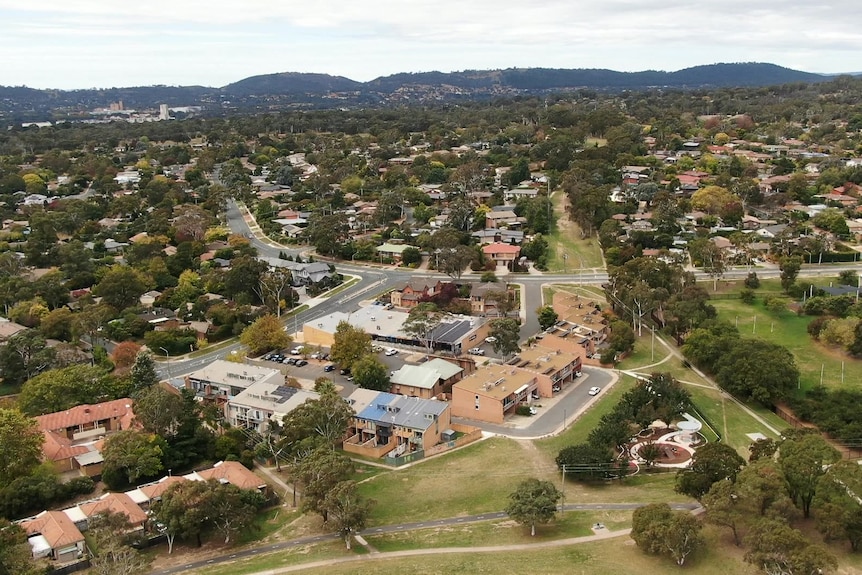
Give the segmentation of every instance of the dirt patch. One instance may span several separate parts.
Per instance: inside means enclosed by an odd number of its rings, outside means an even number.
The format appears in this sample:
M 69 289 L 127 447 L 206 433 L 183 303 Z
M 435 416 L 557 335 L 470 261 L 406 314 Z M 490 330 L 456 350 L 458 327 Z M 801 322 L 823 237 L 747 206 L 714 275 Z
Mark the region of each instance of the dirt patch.
M 525 457 L 519 464 L 523 469 L 529 466 L 538 473 L 546 470 L 549 464 L 544 454 L 537 448 L 532 440 L 527 440 L 519 439 L 515 442 L 523 449 Z

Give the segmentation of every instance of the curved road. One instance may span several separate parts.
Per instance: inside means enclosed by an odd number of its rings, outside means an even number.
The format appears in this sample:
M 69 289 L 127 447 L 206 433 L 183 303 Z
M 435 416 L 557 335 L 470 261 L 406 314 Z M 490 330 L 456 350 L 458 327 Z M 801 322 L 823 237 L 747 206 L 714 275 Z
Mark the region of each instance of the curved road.
M 298 546 L 339 539 L 338 534 L 325 534 L 321 535 L 305 537 L 247 549 L 209 559 L 193 562 L 170 568 L 152 571 L 150 575 L 170 575 L 190 570 L 203 568 L 240 559 L 287 549 Z M 376 527 L 359 532 L 358 535 L 365 537 L 369 536 L 446 526 L 450 526 L 505 518 L 509 516 L 504 512 L 490 512 L 482 514 Z M 563 507 L 563 511 L 583 511 L 604 510 L 619 511 L 634 510 L 647 504 L 633 503 L 608 504 L 598 503 L 596 504 L 570 504 Z M 692 511 L 701 507 L 696 503 L 671 504 L 671 509 Z

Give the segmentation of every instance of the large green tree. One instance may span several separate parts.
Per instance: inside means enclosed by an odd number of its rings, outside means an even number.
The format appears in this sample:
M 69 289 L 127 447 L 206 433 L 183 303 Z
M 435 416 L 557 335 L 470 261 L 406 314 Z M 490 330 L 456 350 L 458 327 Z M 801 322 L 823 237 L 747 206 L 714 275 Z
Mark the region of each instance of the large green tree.
M 805 518 L 809 517 L 811 504 L 815 496 L 817 487 L 820 479 L 826 472 L 829 465 L 839 460 L 841 455 L 819 434 L 811 432 L 789 437 L 782 442 L 779 448 L 778 462 L 785 476 L 789 496 L 802 511 Z
M 846 540 L 854 552 L 858 551 L 862 545 L 862 506 L 859 495 L 862 491 L 862 468 L 856 461 L 844 460 L 831 465 L 818 480 L 817 489 L 812 505 L 818 529 L 828 541 Z
M 518 321 L 512 318 L 500 318 L 492 320 L 489 324 L 490 328 L 489 333 L 491 337 L 495 338 L 492 345 L 495 352 L 502 354 L 504 357 L 518 352 L 521 349 L 518 343 L 520 338 Z
M 44 567 L 38 566 L 33 560 L 32 551 L 27 538 L 27 534 L 20 526 L 0 517 L 0 575 L 40 575 L 45 572 Z
M 342 369 L 350 370 L 359 359 L 367 355 L 371 354 L 371 336 L 360 328 L 356 328 L 346 321 L 340 321 L 337 326 L 334 335 L 334 342 L 331 348 L 331 360 L 339 364 Z
M 314 512 L 320 514 L 325 523 L 328 519 L 329 509 L 326 504 L 326 497 L 340 483 L 349 479 L 354 470 L 354 464 L 350 459 L 328 446 L 320 446 L 298 462 L 294 467 L 293 473 L 302 487 L 302 498 L 301 507 L 304 512 Z
M 284 349 L 291 344 L 292 339 L 285 331 L 277 317 L 271 314 L 267 314 L 259 318 L 246 328 L 243 331 L 240 337 L 240 342 L 248 348 L 250 356 L 257 356 L 272 350 Z
M 362 388 L 380 391 L 389 391 L 390 387 L 390 378 L 387 367 L 372 353 L 361 358 L 353 364 L 351 372 L 357 385 Z
M 533 478 L 529 478 L 519 483 L 516 490 L 509 495 L 509 502 L 505 510 L 508 515 L 523 525 L 529 525 L 531 532 L 531 536 L 535 536 L 536 525 L 548 523 L 553 520 L 556 514 L 558 502 L 562 499 L 563 495 L 551 482 Z
M 347 547 L 350 551 L 352 535 L 364 528 L 373 502 L 364 498 L 358 491 L 356 483 L 351 480 L 338 482 L 324 497 L 323 506 L 326 511 L 326 524 L 343 538 Z
M 697 518 L 686 512 L 673 512 L 667 503 L 652 504 L 636 509 L 633 514 L 631 536 L 639 547 L 649 554 L 662 555 L 668 555 L 675 561 L 678 566 L 682 567 L 689 556 L 704 544 L 704 539 L 700 533 L 702 525 Z
M 92 291 L 95 296 L 101 297 L 103 302 L 118 310 L 122 310 L 138 303 L 138 298 L 151 287 L 151 279 L 137 270 L 127 266 L 115 265 L 109 269 Z
M 712 442 L 697 449 L 692 459 L 690 467 L 679 471 L 676 480 L 676 491 L 700 499 L 708 492 L 713 484 L 722 480 L 735 481 L 737 475 L 745 465 L 745 460 L 728 444 Z
M 129 390 L 125 382 L 108 374 L 101 367 L 82 364 L 46 371 L 29 380 L 22 388 L 18 400 L 19 409 L 30 415 L 39 415 L 61 411 L 80 404 L 90 404 L 125 397 Z
M 162 461 L 166 446 L 165 440 L 153 434 L 132 429 L 121 431 L 107 438 L 103 451 L 103 479 L 111 488 L 116 489 L 126 484 L 133 485 L 138 479 L 152 477 L 159 473 L 164 467 Z
M 811 543 L 805 535 L 782 520 L 765 518 L 758 521 L 752 528 L 744 540 L 747 550 L 745 561 L 754 565 L 768 574 L 772 573 L 784 575 L 826 575 L 833 572 L 837 565 L 835 557 L 825 548 L 819 544 Z
M 15 478 L 26 475 L 38 465 L 42 453 L 43 435 L 35 421 L 16 410 L 0 408 L 0 454 L 0 483 L 7 484 Z

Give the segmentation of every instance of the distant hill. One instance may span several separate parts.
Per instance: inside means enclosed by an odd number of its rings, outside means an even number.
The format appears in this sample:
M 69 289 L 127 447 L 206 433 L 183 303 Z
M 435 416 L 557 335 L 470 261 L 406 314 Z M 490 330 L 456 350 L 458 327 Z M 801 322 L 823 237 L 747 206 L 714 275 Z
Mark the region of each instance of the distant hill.
M 253 76 L 228 85 L 221 88 L 222 92 L 234 96 L 245 96 L 271 94 L 309 93 L 343 92 L 359 90 L 363 87 L 363 83 L 339 76 L 332 76 L 325 74 L 287 72 L 281 73 Z
M 604 69 L 513 68 L 502 70 L 468 70 L 448 73 L 440 72 L 402 73 L 381 77 L 362 83 L 345 77 L 322 74 L 289 72 L 252 76 L 219 88 L 198 86 L 156 86 L 102 89 L 62 90 L 37 90 L 25 87 L 0 87 L 0 117 L 14 122 L 69 117 L 122 100 L 127 109 L 152 109 L 161 104 L 172 106 L 200 106 L 208 113 L 218 114 L 232 110 L 275 109 L 280 106 L 376 106 L 407 102 L 459 100 L 536 93 L 584 88 L 615 91 L 660 87 L 681 89 L 761 86 L 825 81 L 835 76 L 808 73 L 766 63 L 722 63 L 688 68 L 672 72 L 659 71 L 621 72 Z

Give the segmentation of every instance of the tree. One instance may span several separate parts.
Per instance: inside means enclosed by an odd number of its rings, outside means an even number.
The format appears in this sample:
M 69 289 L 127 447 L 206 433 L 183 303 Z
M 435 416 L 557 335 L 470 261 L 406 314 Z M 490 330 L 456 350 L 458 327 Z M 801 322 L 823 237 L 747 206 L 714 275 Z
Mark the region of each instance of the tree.
M 367 355 L 371 354 L 371 336 L 361 329 L 353 326 L 349 323 L 345 321 L 340 321 L 337 326 L 334 335 L 334 340 L 331 350 L 330 358 L 335 362 L 339 364 L 342 369 L 351 370 L 355 362 Z
M 610 449 L 585 443 L 566 447 L 561 450 L 555 459 L 556 464 L 563 469 L 565 476 L 577 480 L 594 480 L 607 478 L 613 464 L 613 459 Z
M 136 394 L 153 386 L 158 382 L 158 377 L 155 368 L 155 363 L 151 352 L 142 348 L 140 348 L 135 356 L 134 361 L 130 370 L 130 375 L 133 392 Z
M 756 339 L 737 339 L 731 345 L 728 353 L 719 358 L 714 366 L 717 381 L 724 390 L 743 400 L 753 400 L 765 406 L 770 406 L 775 402 L 785 397 L 796 389 L 799 376 L 794 357 L 788 349 L 778 344 Z
M 331 214 L 312 217 L 309 223 L 308 230 L 308 239 L 310 244 L 314 246 L 317 252 L 321 254 L 330 256 L 335 255 L 340 251 L 341 247 L 349 238 L 350 231 L 345 214 Z
M 831 465 L 819 479 L 813 505 L 817 526 L 827 541 L 844 539 L 848 541 L 853 552 L 858 551 L 862 542 L 862 505 L 857 494 L 862 492 L 862 469 L 857 462 L 845 460 Z
M 174 437 L 178 432 L 185 414 L 185 405 L 182 397 L 158 385 L 155 385 L 144 389 L 136 396 L 134 404 L 135 421 L 141 425 L 145 431 L 155 434 L 166 439 Z
M 755 516 L 776 516 L 783 517 L 788 515 L 788 511 L 792 514 L 793 504 L 787 495 L 784 476 L 776 463 L 768 459 L 760 459 L 749 464 L 737 475 L 736 486 L 736 492 L 746 509 Z
M 134 529 L 125 514 L 110 512 L 96 514 L 90 519 L 88 529 L 88 538 L 94 554 L 91 558 L 91 565 L 93 572 L 97 575 L 134 575 L 146 572 L 149 562 L 146 557 L 130 546 L 127 534 Z
M 692 459 L 690 467 L 679 471 L 676 480 L 676 491 L 690 496 L 700 500 L 710 489 L 713 484 L 724 479 L 735 481 L 737 475 L 745 465 L 745 461 L 733 448 L 726 444 L 712 442 L 697 449 Z
M 534 478 L 529 478 L 519 483 L 515 491 L 510 494 L 509 503 L 505 510 L 507 514 L 521 524 L 530 526 L 531 536 L 535 536 L 536 524 L 545 524 L 554 519 L 557 508 L 557 503 L 562 499 L 563 495 L 550 481 L 545 481 Z
M 740 537 L 739 530 L 746 520 L 746 515 L 744 507 L 740 498 L 737 494 L 734 482 L 728 479 L 723 479 L 712 484 L 711 488 L 701 499 L 701 503 L 706 510 L 705 517 L 707 522 L 715 525 L 730 528 L 735 546 L 740 546 Z
M 456 280 L 460 278 L 464 270 L 470 263 L 473 259 L 475 255 L 475 250 L 465 245 L 459 245 L 452 247 L 439 247 L 434 250 L 435 260 L 437 266 L 437 270 Z M 439 230 L 435 236 L 440 233 Z
M 802 258 L 798 256 L 784 256 L 779 261 L 779 265 L 782 289 L 783 288 L 786 293 L 794 283 L 800 271 L 802 263 Z
M 55 359 L 55 350 L 47 345 L 45 338 L 36 329 L 29 329 L 20 332 L 9 338 L 5 345 L 0 346 L 0 370 L 4 383 L 15 386 L 24 383 L 52 366 Z
M 259 281 L 259 298 L 268 306 L 270 310 L 275 309 L 276 316 L 280 318 L 281 311 L 283 307 L 292 307 L 295 294 L 292 287 L 292 275 L 289 269 L 280 267 L 276 267 L 268 270 L 261 275 Z M 288 301 L 283 300 L 287 297 Z
M 29 418 L 16 410 L 0 408 L 0 445 L 4 446 L 0 452 L 0 484 L 7 484 L 17 477 L 28 475 L 39 463 L 42 453 L 43 435 L 34 419 Z
M 334 388 L 326 390 L 321 389 L 319 398 L 308 401 L 292 410 L 283 418 L 281 431 L 282 445 L 287 445 L 304 443 L 312 448 L 322 445 L 332 446 L 343 437 L 349 421 L 355 414 L 352 408 L 337 392 Z M 312 437 L 313 441 L 305 441 Z
M 354 470 L 354 464 L 350 459 L 328 446 L 321 446 L 316 449 L 299 461 L 295 468 L 294 473 L 296 477 L 303 486 L 302 493 L 303 497 L 301 507 L 303 512 L 315 512 L 320 514 L 325 523 L 328 519 L 328 508 L 325 503 L 327 494 L 334 490 L 338 484 L 349 479 Z
M 519 342 L 519 325 L 517 320 L 510 318 L 493 319 L 490 323 L 490 336 L 495 338 L 493 345 L 494 351 L 506 356 L 516 353 L 520 350 Z
M 230 483 L 222 484 L 214 481 L 210 485 L 211 489 L 208 495 L 206 505 L 210 513 L 208 519 L 219 533 L 224 536 L 224 543 L 229 544 L 233 536 L 247 529 L 253 521 L 256 512 L 264 503 L 263 495 L 256 491 L 244 490 Z
M 390 379 L 387 367 L 372 353 L 361 358 L 353 364 L 351 371 L 355 382 L 359 387 L 378 391 L 388 391 L 390 388 Z
M 404 265 L 409 266 L 416 265 L 420 264 L 422 260 L 422 256 L 420 251 L 418 248 L 410 246 L 404 249 L 401 255 L 401 260 Z
M 126 483 L 133 484 L 140 478 L 146 478 L 154 476 L 163 469 L 162 459 L 166 446 L 165 440 L 155 435 L 135 430 L 123 430 L 107 438 L 103 452 L 104 461 L 103 466 L 103 480 L 114 490 Z
M 82 364 L 46 371 L 29 380 L 22 388 L 18 400 L 18 406 L 25 413 L 32 415 L 39 415 L 61 411 L 77 405 L 105 401 L 125 396 L 129 390 L 119 381 L 107 374 L 101 367 Z
M 44 567 L 37 566 L 33 560 L 31 547 L 28 542 L 27 534 L 20 526 L 0 517 L 0 575 L 40 575 L 45 572 Z
M 209 512 L 207 503 L 213 486 L 211 482 L 197 481 L 183 481 L 171 485 L 163 494 L 161 499 L 153 504 L 153 516 L 156 521 L 164 526 L 163 530 L 167 538 L 170 555 L 176 536 L 184 539 L 195 538 L 199 547 L 201 543 L 201 534 L 206 527 L 206 523 Z
M 692 195 L 691 202 L 692 208 L 703 211 L 711 215 L 718 215 L 724 207 L 739 200 L 737 196 L 725 188 L 712 185 L 699 189 Z
M 837 560 L 821 545 L 813 544 L 800 532 L 781 520 L 765 518 L 757 522 L 745 538 L 745 544 L 748 549 L 744 560 L 758 567 L 769 575 L 797 575 L 826 574 L 837 568 Z
M 49 339 L 55 339 L 65 341 L 71 341 L 72 337 L 73 312 L 67 308 L 64 307 L 53 310 L 42 317 L 39 326 L 39 330 L 43 336 Z
M 537 309 L 536 312 L 541 329 L 545 330 L 556 324 L 559 316 L 550 305 L 546 305 Z
M 250 356 L 258 356 L 269 351 L 286 348 L 291 344 L 292 339 L 284 330 L 278 317 L 268 314 L 256 319 L 252 324 L 245 328 L 240 336 L 240 342 L 248 348 Z
M 820 435 L 816 433 L 806 433 L 783 440 L 779 448 L 778 462 L 785 477 L 789 496 L 802 511 L 805 518 L 809 517 L 811 504 L 815 496 L 819 480 L 826 472 L 827 466 L 840 459 L 839 453 Z
M 115 265 L 111 267 L 101 280 L 92 290 L 93 295 L 101 297 L 103 302 L 118 310 L 123 310 L 136 304 L 140 296 L 150 288 L 150 280 L 140 272 L 128 266 Z
M 338 482 L 325 496 L 323 506 L 326 511 L 326 524 L 342 536 L 349 551 L 351 547 L 351 538 L 353 533 L 360 531 L 364 528 L 373 502 L 363 498 L 358 492 L 356 483 L 351 480 Z
M 424 344 L 430 351 L 433 346 L 433 333 L 440 324 L 444 316 L 438 309 L 436 304 L 428 302 L 423 302 L 412 308 L 402 326 L 402 331 L 417 338 L 419 342 Z
M 117 369 L 131 369 L 137 359 L 137 355 L 141 349 L 141 345 L 131 341 L 124 341 L 116 345 L 111 355 L 111 360 Z
M 670 555 L 679 567 L 683 566 L 688 556 L 704 544 L 704 540 L 700 533 L 702 524 L 688 512 L 673 512 L 667 503 L 645 505 L 635 510 L 633 514 L 631 536 L 639 547 L 649 554 L 659 555 L 663 554 Z

